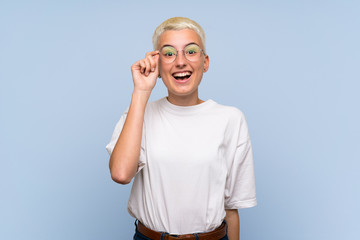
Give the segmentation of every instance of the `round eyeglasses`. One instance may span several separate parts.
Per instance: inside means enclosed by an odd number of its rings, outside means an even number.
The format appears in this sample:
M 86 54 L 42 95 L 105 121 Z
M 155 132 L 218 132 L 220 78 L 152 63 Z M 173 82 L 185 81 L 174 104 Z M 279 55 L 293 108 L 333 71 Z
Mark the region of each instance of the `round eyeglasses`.
M 192 44 L 187 45 L 182 51 L 186 59 L 192 62 L 195 62 L 200 60 L 201 56 L 204 51 L 196 44 L 192 43 Z M 178 51 L 173 47 L 168 45 L 164 45 L 160 50 L 160 56 L 161 60 L 165 63 L 173 63 L 178 55 Z

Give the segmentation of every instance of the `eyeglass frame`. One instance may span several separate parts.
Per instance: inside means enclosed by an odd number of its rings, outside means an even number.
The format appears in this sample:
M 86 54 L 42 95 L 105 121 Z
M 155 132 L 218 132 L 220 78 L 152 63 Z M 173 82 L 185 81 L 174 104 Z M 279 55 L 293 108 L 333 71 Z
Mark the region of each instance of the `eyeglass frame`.
M 196 43 L 194 42 L 190 42 L 192 43 L 188 43 L 181 51 L 183 54 L 184 58 L 191 62 L 195 62 L 197 61 L 192 61 L 187 58 L 185 52 L 185 48 L 190 45 L 195 45 L 199 47 L 201 51 L 199 52 L 202 53 L 204 55 L 206 55 L 205 51 Z M 175 61 L 178 56 L 179 52 L 180 51 L 173 46 L 171 45 L 166 45 L 162 46 L 159 50 L 159 54 L 160 58 L 162 57 L 161 52 L 161 50 L 165 47 L 171 47 L 175 49 L 176 51 L 176 56 L 173 61 L 167 63 L 167 62 L 165 63 L 169 64 L 175 62 Z

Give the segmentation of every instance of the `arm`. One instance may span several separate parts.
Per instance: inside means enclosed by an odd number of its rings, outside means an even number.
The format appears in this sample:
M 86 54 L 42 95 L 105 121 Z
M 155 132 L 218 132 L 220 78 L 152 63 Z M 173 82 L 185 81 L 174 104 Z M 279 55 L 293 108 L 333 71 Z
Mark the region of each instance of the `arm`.
M 112 179 L 116 182 L 122 184 L 129 184 L 137 171 L 139 158 L 140 154 L 142 134 L 143 124 L 146 105 L 150 96 L 151 92 L 155 85 L 158 74 L 158 51 L 154 51 L 146 54 L 145 58 L 136 62 L 131 68 L 134 85 L 134 89 L 128 113 L 120 135 L 110 157 L 109 166 Z
M 237 209 L 226 209 L 226 215 L 225 219 L 228 225 L 228 236 L 229 240 L 239 240 L 240 238 L 240 222 L 239 218 L 238 211 Z
M 115 146 L 110 158 L 109 165 L 110 170 L 112 179 L 116 182 L 122 184 L 129 184 L 136 173 L 140 154 L 141 143 L 143 123 L 144 117 L 145 107 L 150 95 L 149 94 L 133 91 L 132 98 L 127 117 L 124 124 L 122 131 Z

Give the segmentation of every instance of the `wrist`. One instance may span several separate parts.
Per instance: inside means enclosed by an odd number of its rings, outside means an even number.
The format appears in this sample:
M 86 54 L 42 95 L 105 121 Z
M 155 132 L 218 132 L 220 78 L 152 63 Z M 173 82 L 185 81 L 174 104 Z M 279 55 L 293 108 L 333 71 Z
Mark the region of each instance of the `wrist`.
M 136 102 L 138 103 L 140 102 L 146 104 L 151 94 L 151 91 L 147 91 L 139 90 L 134 89 L 133 93 L 132 94 L 132 102 Z
M 134 89 L 132 94 L 133 96 L 135 95 L 137 96 L 150 97 L 152 90 L 143 90 L 135 88 Z

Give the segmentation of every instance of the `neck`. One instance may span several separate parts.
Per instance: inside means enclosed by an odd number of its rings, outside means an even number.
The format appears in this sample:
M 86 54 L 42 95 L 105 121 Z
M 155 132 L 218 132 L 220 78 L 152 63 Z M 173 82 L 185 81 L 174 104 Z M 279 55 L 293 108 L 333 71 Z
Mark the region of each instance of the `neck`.
M 192 95 L 182 96 L 174 95 L 169 92 L 168 95 L 167 100 L 171 103 L 175 105 L 182 106 L 191 106 L 199 104 L 204 102 L 204 101 L 198 98 L 198 95 L 196 91 L 196 93 Z

